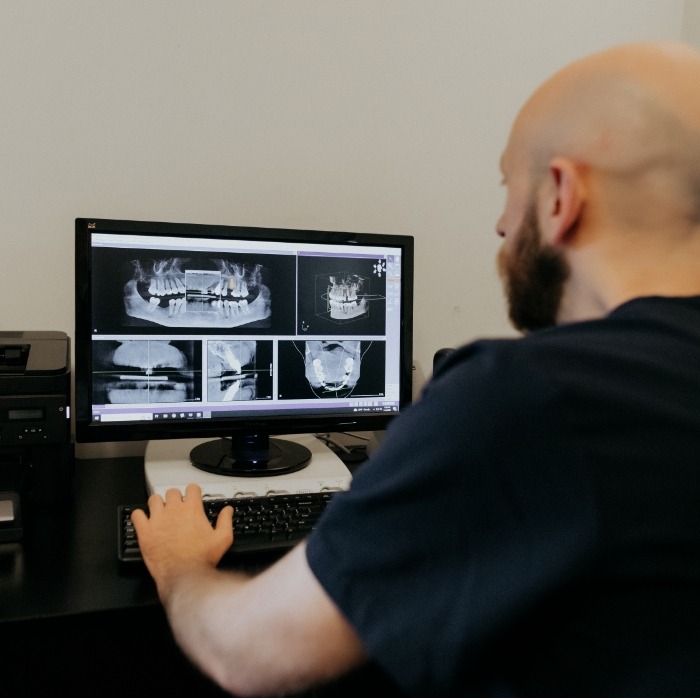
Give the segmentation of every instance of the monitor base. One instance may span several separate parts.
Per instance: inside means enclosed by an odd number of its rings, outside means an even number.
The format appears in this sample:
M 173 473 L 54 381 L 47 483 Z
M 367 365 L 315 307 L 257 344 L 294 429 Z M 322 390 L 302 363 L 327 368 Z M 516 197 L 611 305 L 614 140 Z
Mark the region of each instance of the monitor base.
M 267 475 L 278 475 L 294 472 L 305 467 L 311 459 L 311 451 L 305 446 L 294 441 L 280 438 L 271 438 L 266 434 L 251 433 L 227 438 L 218 438 L 199 444 L 192 449 L 190 456 L 191 464 L 205 471 L 227 476 L 259 477 Z
M 327 446 L 311 434 L 284 435 L 284 439 L 305 446 L 311 453 L 311 459 L 306 466 L 294 472 L 258 477 L 221 475 L 195 468 L 188 457 L 192 449 L 205 442 L 211 441 L 211 437 L 196 439 L 154 440 L 147 443 L 144 459 L 144 471 L 148 496 L 155 493 L 164 496 L 167 489 L 176 488 L 183 491 L 189 483 L 197 483 L 201 488 L 205 498 L 232 498 L 246 496 L 259 496 L 281 493 L 297 493 L 348 489 L 352 478 L 351 473 L 339 457 Z

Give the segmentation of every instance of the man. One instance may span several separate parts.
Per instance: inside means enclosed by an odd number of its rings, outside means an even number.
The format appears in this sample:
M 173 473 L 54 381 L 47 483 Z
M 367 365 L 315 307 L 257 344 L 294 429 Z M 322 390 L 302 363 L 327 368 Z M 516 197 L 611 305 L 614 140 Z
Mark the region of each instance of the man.
M 638 43 L 608 49 L 571 64 L 541 85 L 518 114 L 500 164 L 509 195 L 496 231 L 504 239 L 499 259 L 513 323 L 525 333 L 518 339 L 476 342 L 453 352 L 440 365 L 418 402 L 392 424 L 378 453 L 358 470 L 349 492 L 337 496 L 318 529 L 306 541 L 255 578 L 215 568 L 231 541 L 231 508 L 224 510 L 214 531 L 204 519 L 197 485 L 149 499 L 150 518 L 138 511 L 133 517 L 142 551 L 179 644 L 204 673 L 238 696 L 300 691 L 373 661 L 409 696 L 698 696 L 700 687 L 700 53 L 676 43 Z

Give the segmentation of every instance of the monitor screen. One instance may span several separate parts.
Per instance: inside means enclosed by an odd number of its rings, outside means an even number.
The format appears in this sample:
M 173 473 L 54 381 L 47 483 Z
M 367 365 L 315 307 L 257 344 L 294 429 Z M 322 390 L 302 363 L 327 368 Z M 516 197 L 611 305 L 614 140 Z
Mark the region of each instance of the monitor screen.
M 301 445 L 272 435 L 383 429 L 412 400 L 413 237 L 405 235 L 78 218 L 76 222 L 75 287 L 76 296 L 75 363 L 76 441 L 89 442 L 213 437 L 191 451 L 192 464 L 206 471 L 235 475 L 288 472 L 303 468 L 311 454 Z

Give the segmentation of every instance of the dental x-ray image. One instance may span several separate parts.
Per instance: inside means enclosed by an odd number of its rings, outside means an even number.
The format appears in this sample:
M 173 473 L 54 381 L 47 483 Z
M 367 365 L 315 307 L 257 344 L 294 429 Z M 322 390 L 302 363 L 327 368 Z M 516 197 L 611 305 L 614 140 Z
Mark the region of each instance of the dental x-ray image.
M 93 341 L 93 381 L 95 393 L 93 400 L 94 404 L 126 404 L 179 403 L 201 401 L 200 379 L 201 371 L 194 367 L 201 367 L 201 346 L 199 342 L 188 340 L 166 340 L 127 339 L 119 341 L 99 340 Z
M 386 266 L 383 261 L 375 258 L 345 258 L 322 256 L 300 256 L 298 266 L 299 307 L 297 330 L 300 334 L 380 335 L 385 333 L 386 289 Z
M 353 321 L 369 312 L 369 297 L 365 293 L 365 286 L 369 287 L 369 280 L 358 275 L 341 272 L 330 276 L 316 275 L 316 288 L 317 314 L 323 315 L 327 314 L 333 320 L 340 322 Z
M 272 399 L 272 341 L 224 339 L 207 340 L 207 399 L 212 402 L 248 401 Z
M 316 398 L 323 399 L 351 397 L 382 397 L 385 389 L 384 364 L 385 343 L 343 339 L 279 342 L 278 351 L 279 360 L 278 397 L 282 399 Z
M 212 269 L 198 267 L 199 261 L 174 257 L 158 259 L 133 259 L 134 275 L 124 286 L 124 302 L 127 315 L 156 323 L 168 327 L 187 327 L 230 328 L 268 320 L 271 313 L 271 302 L 269 288 L 262 282 L 262 264 L 243 264 L 231 259 L 222 258 L 211 260 Z
M 165 328 L 171 328 L 181 334 L 195 334 L 203 330 L 212 333 L 218 330 L 272 334 L 291 334 L 295 332 L 296 284 L 296 264 L 293 255 L 264 254 L 240 252 L 210 254 L 202 251 L 192 251 L 184 255 L 182 251 L 105 247 L 95 248 L 92 270 L 91 324 L 94 334 L 115 335 L 138 328 L 140 332 L 163 334 Z
M 306 377 L 313 389 L 319 394 L 331 394 L 335 396 L 343 396 L 350 393 L 356 385 L 360 374 L 361 363 L 360 344 L 359 340 L 331 341 L 316 340 L 305 342 L 305 369 Z

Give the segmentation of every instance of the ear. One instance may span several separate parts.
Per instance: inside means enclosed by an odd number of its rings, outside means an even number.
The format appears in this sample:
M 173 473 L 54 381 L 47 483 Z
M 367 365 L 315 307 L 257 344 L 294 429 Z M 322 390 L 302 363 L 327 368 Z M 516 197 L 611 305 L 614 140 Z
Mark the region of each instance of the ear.
M 540 218 L 543 234 L 548 243 L 555 246 L 570 243 L 577 230 L 576 224 L 581 215 L 585 199 L 583 178 L 578 165 L 572 160 L 562 157 L 555 157 L 550 161 L 547 177 L 542 193 L 541 214 Z

